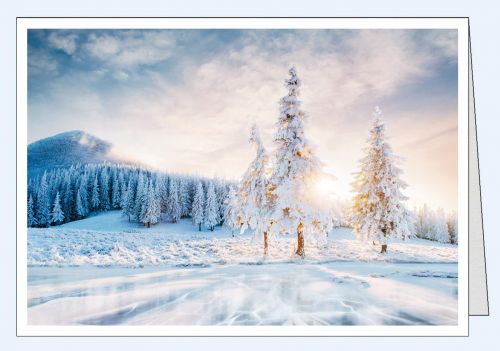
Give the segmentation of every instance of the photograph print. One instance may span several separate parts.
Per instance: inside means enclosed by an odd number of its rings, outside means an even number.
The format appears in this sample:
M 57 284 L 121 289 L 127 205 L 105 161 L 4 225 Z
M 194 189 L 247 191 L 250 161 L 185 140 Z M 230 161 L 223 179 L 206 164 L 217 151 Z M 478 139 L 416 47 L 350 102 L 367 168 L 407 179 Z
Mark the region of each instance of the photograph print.
M 18 314 L 25 334 L 59 335 L 379 335 L 463 333 L 467 314 L 467 259 L 467 200 L 460 165 L 467 155 L 466 104 L 459 101 L 468 84 L 463 77 L 463 20 L 396 28 L 380 19 L 367 25 L 360 18 L 347 27 L 334 21 L 320 29 L 313 19 L 282 27 L 277 20 L 242 19 L 242 28 L 224 26 L 224 19 L 213 19 L 199 29 L 194 19 L 149 28 L 147 19 L 130 20 L 130 28 L 112 27 L 113 19 L 69 27 L 33 25 L 27 18 L 18 30 L 18 45 L 24 53 L 25 105 L 18 115 L 19 133 L 23 134 L 18 151 L 21 166 L 18 221 Z

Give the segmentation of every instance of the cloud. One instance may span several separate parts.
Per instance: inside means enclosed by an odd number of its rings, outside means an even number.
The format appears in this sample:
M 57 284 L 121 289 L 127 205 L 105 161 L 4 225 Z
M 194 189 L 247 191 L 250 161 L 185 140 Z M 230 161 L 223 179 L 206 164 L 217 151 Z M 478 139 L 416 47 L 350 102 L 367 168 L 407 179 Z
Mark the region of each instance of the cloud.
M 439 31 L 435 30 L 426 30 L 424 36 L 424 42 L 431 47 L 431 50 L 438 56 L 443 57 L 452 62 L 457 62 L 458 44 L 458 30 L 443 30 Z
M 43 49 L 36 49 L 29 47 L 28 50 L 28 74 L 31 75 L 50 74 L 58 72 L 58 64 L 56 60 Z
M 175 40 L 170 32 L 162 31 L 141 31 L 132 30 L 128 31 L 114 31 L 110 34 L 106 33 L 97 34 L 93 33 L 89 35 L 84 47 L 86 51 L 91 57 L 99 59 L 105 63 L 115 67 L 131 67 L 139 65 L 151 65 L 162 61 L 170 57 L 172 48 L 174 48 Z
M 67 33 L 63 32 L 53 31 L 48 35 L 47 40 L 48 45 L 51 47 L 62 51 L 69 55 L 73 55 L 77 48 L 76 42 L 78 38 L 77 34 L 73 33 Z

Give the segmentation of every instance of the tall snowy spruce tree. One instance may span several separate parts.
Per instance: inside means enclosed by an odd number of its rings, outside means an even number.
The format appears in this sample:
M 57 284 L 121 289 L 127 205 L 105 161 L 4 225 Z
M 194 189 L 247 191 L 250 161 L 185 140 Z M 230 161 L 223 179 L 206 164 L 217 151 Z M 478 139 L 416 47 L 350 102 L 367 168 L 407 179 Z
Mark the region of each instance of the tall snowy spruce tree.
M 200 232 L 201 230 L 201 226 L 203 222 L 204 216 L 204 205 L 205 199 L 203 187 L 201 182 L 197 182 L 193 200 L 192 211 L 191 215 L 192 217 L 193 224 L 198 226 Z
M 307 116 L 305 112 L 300 109 L 299 92 L 302 83 L 297 74 L 296 69 L 293 65 L 289 71 L 290 77 L 284 82 L 289 92 L 280 101 L 280 114 L 276 124 L 277 130 L 274 136 L 274 140 L 277 146 L 273 171 L 269 183 L 271 207 L 269 214 L 272 233 L 297 233 L 297 242 L 296 255 L 305 257 L 304 233 L 316 233 L 324 235 L 331 229 L 332 223 L 331 218 L 322 211 L 313 194 L 314 184 L 321 173 L 322 164 L 316 156 L 312 147 L 305 136 L 304 127 Z
M 63 211 L 61 207 L 61 204 L 59 192 L 57 192 L 54 202 L 54 203 L 51 215 L 51 223 L 56 225 L 61 224 L 64 220 L 64 216 Z
M 204 223 L 212 232 L 216 226 L 220 220 L 218 220 L 217 201 L 213 182 L 210 182 L 208 186 L 206 197 L 204 216 Z
M 261 140 L 257 126 L 252 125 L 249 141 L 256 149 L 256 155 L 241 180 L 238 191 L 236 195 L 239 203 L 236 205 L 241 216 L 240 220 L 242 224 L 239 231 L 243 232 L 248 227 L 254 231 L 254 235 L 258 237 L 263 237 L 264 247 L 264 254 L 267 254 L 268 248 L 268 231 L 269 225 L 267 215 L 267 191 L 268 185 L 266 175 L 266 169 L 268 162 L 268 156 Z
M 397 166 L 399 159 L 393 152 L 391 147 L 386 140 L 385 127 L 381 119 L 381 111 L 377 106 L 375 109 L 373 126 L 370 132 L 369 145 L 365 150 L 365 156 L 360 160 L 361 168 L 355 176 L 355 180 L 352 185 L 355 193 L 352 209 L 352 224 L 355 232 L 359 238 L 372 241 L 378 241 L 381 245 L 381 253 L 385 253 L 387 249 L 387 239 L 391 237 L 403 239 L 411 237 L 414 226 L 413 219 L 403 202 L 408 199 L 403 195 L 402 190 L 408 185 L 399 178 L 402 172 Z

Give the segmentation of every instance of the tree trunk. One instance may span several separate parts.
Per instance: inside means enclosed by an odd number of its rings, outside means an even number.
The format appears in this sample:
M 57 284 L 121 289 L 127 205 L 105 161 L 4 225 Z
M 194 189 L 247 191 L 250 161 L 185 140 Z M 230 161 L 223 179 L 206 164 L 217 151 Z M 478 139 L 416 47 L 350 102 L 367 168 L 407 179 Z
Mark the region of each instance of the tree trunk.
M 304 258 L 305 256 L 304 243 L 304 239 L 303 226 L 302 222 L 298 224 L 297 231 L 297 249 L 296 254 L 301 257 Z
M 199 231 L 201 231 L 201 223 L 199 223 Z
M 386 253 L 387 251 L 387 244 L 382 244 L 381 247 L 381 252 L 379 253 Z
M 150 222 L 147 222 L 147 228 L 150 228 Z
M 268 251 L 268 233 L 266 232 L 264 232 L 264 255 L 267 255 Z

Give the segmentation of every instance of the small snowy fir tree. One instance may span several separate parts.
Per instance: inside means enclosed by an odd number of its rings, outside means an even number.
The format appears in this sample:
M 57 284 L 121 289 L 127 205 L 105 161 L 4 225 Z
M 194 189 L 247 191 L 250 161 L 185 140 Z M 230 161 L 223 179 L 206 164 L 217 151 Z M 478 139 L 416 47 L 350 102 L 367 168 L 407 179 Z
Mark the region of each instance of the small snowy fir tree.
M 200 232 L 201 230 L 201 226 L 203 222 L 204 216 L 204 199 L 205 199 L 203 187 L 201 183 L 202 182 L 198 182 L 195 190 L 192 208 L 192 213 L 191 213 L 193 224 L 198 226 L 199 230 Z
M 96 174 L 93 184 L 92 189 L 91 206 L 93 211 L 97 211 L 98 210 L 100 205 L 99 186 L 97 175 Z
M 117 210 L 120 206 L 121 195 L 120 184 L 118 180 L 118 176 L 117 175 L 115 171 L 113 178 L 112 191 L 112 207 Z
M 64 220 L 64 215 L 61 207 L 60 198 L 59 192 L 57 192 L 54 202 L 54 203 L 51 216 L 51 223 L 56 225 L 61 224 Z
M 314 233 L 325 235 L 331 228 L 332 224 L 329 215 L 323 211 L 314 194 L 314 185 L 321 172 L 322 164 L 316 156 L 313 148 L 305 136 L 304 125 L 307 118 L 306 113 L 300 109 L 299 92 L 301 84 L 294 65 L 289 71 L 290 77 L 284 82 L 289 92 L 280 101 L 280 114 L 276 124 L 277 130 L 273 138 L 277 146 L 275 157 L 274 167 L 269 182 L 270 204 L 269 219 L 271 224 L 271 232 L 276 233 L 296 233 L 297 241 L 296 254 L 303 258 L 305 254 L 305 238 L 304 233 Z
M 37 204 L 36 209 L 38 224 L 41 227 L 47 227 L 50 225 L 51 217 L 49 193 L 47 174 L 45 171 L 42 177 L 38 188 L 37 199 Z
M 184 217 L 188 217 L 190 213 L 189 194 L 187 185 L 186 180 L 182 177 L 179 181 L 178 187 L 179 189 L 179 200 L 181 207 L 181 217 L 186 218 Z
M 83 196 L 80 187 L 77 192 L 76 199 L 76 210 L 78 218 L 83 218 L 88 214 L 87 209 L 85 203 L 84 194 Z
M 134 212 L 135 203 L 134 205 L 135 194 L 131 178 L 128 183 L 127 187 L 122 199 L 122 215 L 127 216 L 129 223 Z
M 62 189 L 61 200 L 61 206 L 62 210 L 65 215 L 65 219 L 64 222 L 67 222 L 71 220 L 71 215 L 73 211 L 74 205 L 74 197 L 72 187 L 71 177 L 68 171 L 64 177 Z
M 179 184 L 177 180 L 172 178 L 169 185 L 169 191 L 167 203 L 167 212 L 172 222 L 172 223 L 176 223 L 180 219 L 181 215 L 181 209 L 182 211 L 181 204 L 179 198 L 179 191 L 178 184 Z
M 218 223 L 217 201 L 213 182 L 210 182 L 208 186 L 206 198 L 205 207 L 204 223 L 212 232 L 214 228 Z
M 264 254 L 267 254 L 268 248 L 268 231 L 269 225 L 267 217 L 267 191 L 268 187 L 266 175 L 266 169 L 268 162 L 268 157 L 265 149 L 262 143 L 257 126 L 253 124 L 251 131 L 249 142 L 255 147 L 256 155 L 253 161 L 251 162 L 240 183 L 237 196 L 238 196 L 240 203 L 241 218 L 240 219 L 243 223 L 239 230 L 242 232 L 248 227 L 254 231 L 254 237 L 263 238 L 264 246 Z
M 449 214 L 447 219 L 447 223 L 449 236 L 449 242 L 452 244 L 458 244 L 458 222 L 456 212 L 452 212 L 454 213 Z
M 77 191 L 76 208 L 77 215 L 80 219 L 85 217 L 88 215 L 89 211 L 88 191 L 87 186 L 87 178 L 85 174 L 81 178 L 79 187 Z
M 161 213 L 159 199 L 156 188 L 153 185 L 152 181 L 149 180 L 147 185 L 142 208 L 141 217 L 141 222 L 148 228 L 150 228 L 151 224 L 155 224 L 159 222 Z
M 232 187 L 231 186 L 228 196 L 225 201 L 226 202 L 225 206 L 224 217 L 224 226 L 230 228 L 234 237 L 234 229 L 240 229 L 243 224 L 241 213 L 241 209 L 238 196 L 238 192 L 236 188 Z
M 389 237 L 404 239 L 412 236 L 411 231 L 413 227 L 412 219 L 403 202 L 408 199 L 402 194 L 402 190 L 408 185 L 400 179 L 401 170 L 396 165 L 400 159 L 393 154 L 391 146 L 386 140 L 385 127 L 380 118 L 381 114 L 380 108 L 375 107 L 373 127 L 370 132 L 369 145 L 365 150 L 365 157 L 360 160 L 361 170 L 357 173 L 353 186 L 355 193 L 352 210 L 352 226 L 359 238 L 372 241 L 378 241 L 381 245 L 381 253 L 385 253 L 387 249 L 387 241 Z
M 105 211 L 106 211 L 110 210 L 111 206 L 110 198 L 109 193 L 109 176 L 105 168 L 104 168 L 101 173 L 101 186 L 100 190 L 101 198 L 101 209 Z
M 30 193 L 29 197 L 27 211 L 27 221 L 28 227 L 33 227 L 38 224 L 36 217 L 35 219 L 34 209 L 34 205 L 32 196 Z
M 138 178 L 136 190 L 135 195 L 133 215 L 137 221 L 141 221 L 143 207 L 146 200 L 148 189 L 148 180 L 144 173 L 140 171 Z
M 433 220 L 431 228 L 431 232 L 433 236 L 433 239 L 441 243 L 449 243 L 449 235 L 447 223 L 443 208 L 438 210 L 434 212 Z

